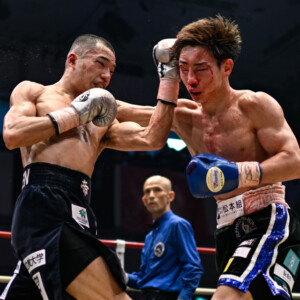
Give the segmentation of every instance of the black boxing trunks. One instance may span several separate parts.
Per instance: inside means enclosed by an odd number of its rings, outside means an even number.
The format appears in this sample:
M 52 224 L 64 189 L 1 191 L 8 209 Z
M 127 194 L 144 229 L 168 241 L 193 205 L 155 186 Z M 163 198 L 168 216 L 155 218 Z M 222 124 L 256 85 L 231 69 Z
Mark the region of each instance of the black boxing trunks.
M 19 299 L 20 291 L 22 291 L 22 299 L 72 299 L 64 290 L 69 283 L 95 258 L 101 256 L 106 262 L 112 274 L 122 289 L 126 289 L 123 272 L 119 261 L 115 253 L 97 239 L 97 225 L 95 216 L 90 206 L 90 178 L 84 174 L 61 166 L 44 163 L 34 163 L 24 168 L 22 190 L 16 202 L 12 225 L 12 246 L 19 262 L 12 280 L 8 284 L 0 299 Z M 75 255 L 73 265 L 69 254 L 76 243 L 84 245 Z
M 291 296 L 292 289 L 299 270 L 300 260 L 300 225 L 297 217 L 294 211 L 282 204 L 277 203 L 273 203 L 262 209 L 246 215 L 241 216 L 235 219 L 232 224 L 223 227 L 216 230 L 216 260 L 217 270 L 220 275 L 217 285 L 227 285 L 238 289 L 243 292 L 250 291 L 254 299 L 273 299 L 275 295 L 283 299 L 292 299 Z

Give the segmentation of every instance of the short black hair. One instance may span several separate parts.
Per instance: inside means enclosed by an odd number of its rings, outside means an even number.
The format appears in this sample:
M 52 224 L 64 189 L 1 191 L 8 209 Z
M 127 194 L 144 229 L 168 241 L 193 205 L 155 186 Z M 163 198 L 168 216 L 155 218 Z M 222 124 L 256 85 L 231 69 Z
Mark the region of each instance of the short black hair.
M 105 38 L 92 34 L 85 34 L 78 36 L 74 41 L 69 52 L 74 52 L 80 56 L 84 54 L 88 51 L 96 48 L 98 43 L 104 44 L 107 47 L 112 51 L 115 56 L 115 51 L 111 43 L 106 40 Z

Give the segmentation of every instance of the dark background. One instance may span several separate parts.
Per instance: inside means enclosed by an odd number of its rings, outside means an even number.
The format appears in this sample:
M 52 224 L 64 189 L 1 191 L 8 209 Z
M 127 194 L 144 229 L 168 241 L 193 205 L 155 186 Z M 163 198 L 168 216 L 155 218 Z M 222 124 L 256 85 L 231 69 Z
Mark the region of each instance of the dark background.
M 182 26 L 203 17 L 214 16 L 218 13 L 235 20 L 239 24 L 243 42 L 242 53 L 236 64 L 230 81 L 233 88 L 242 89 L 262 90 L 272 95 L 282 105 L 287 120 L 299 141 L 300 131 L 299 113 L 300 109 L 299 93 L 300 57 L 300 0 L 223 0 L 104 0 L 100 1 L 58 0 L 47 1 L 39 0 L 0 0 L 0 121 L 8 109 L 9 96 L 14 86 L 23 80 L 30 80 L 45 84 L 52 84 L 59 80 L 63 72 L 66 55 L 74 39 L 80 34 L 91 33 L 105 37 L 112 43 L 116 51 L 117 61 L 117 68 L 109 88 L 116 98 L 132 103 L 147 105 L 155 105 L 158 81 L 152 58 L 152 48 L 161 39 L 175 36 Z M 170 177 L 174 184 L 176 199 L 172 207 L 174 212 L 188 219 L 194 228 L 196 241 L 199 247 L 214 247 L 213 233 L 215 226 L 215 202 L 211 199 L 195 199 L 190 196 L 185 180 L 184 169 L 190 157 L 186 149 L 178 152 L 166 146 L 159 152 L 119 152 L 111 150 L 105 150 L 97 162 L 93 178 L 92 205 L 98 218 L 100 237 L 104 239 L 123 239 L 143 242 L 145 234 L 149 231 L 147 225 L 151 220 L 141 202 L 142 185 L 146 177 L 155 174 L 160 174 Z M 0 230 L 10 231 L 12 210 L 21 186 L 22 168 L 18 150 L 8 151 L 0 139 Z M 11 275 L 16 262 L 8 241 L 0 239 L 0 275 Z M 214 258 L 210 255 L 202 255 L 202 261 L 206 271 L 200 285 L 206 287 L 215 287 L 217 278 L 214 268 Z M 287 182 L 287 202 L 300 214 L 300 184 L 298 180 Z M 125 265 L 127 272 L 137 270 L 139 263 L 139 253 L 135 250 L 126 251 Z M 182 97 L 189 97 L 184 88 L 180 92 Z M 295 291 L 300 291 L 300 284 L 295 283 Z

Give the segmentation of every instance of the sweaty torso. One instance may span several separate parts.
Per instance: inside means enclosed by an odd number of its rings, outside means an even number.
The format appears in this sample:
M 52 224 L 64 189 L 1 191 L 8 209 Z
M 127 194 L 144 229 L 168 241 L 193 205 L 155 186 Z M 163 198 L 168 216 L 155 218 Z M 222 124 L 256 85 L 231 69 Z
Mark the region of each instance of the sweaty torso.
M 34 162 L 45 162 L 62 166 L 79 171 L 91 176 L 94 168 L 94 165 L 101 151 L 101 140 L 107 130 L 107 127 L 97 127 L 90 123 L 72 129 L 58 136 L 53 136 L 48 139 L 27 147 L 21 147 L 22 162 L 24 166 Z M 48 113 L 64 107 L 68 107 L 73 99 L 71 99 L 69 95 L 61 91 L 59 86 L 53 85 L 42 88 L 41 93 L 35 98 L 36 112 L 36 116 L 44 116 Z
M 253 92 L 247 91 L 237 91 L 232 101 L 228 101 L 228 104 L 225 109 L 210 115 L 203 110 L 202 106 L 192 101 L 186 100 L 181 100 L 176 110 L 173 123 L 174 130 L 185 142 L 192 156 L 201 153 L 209 153 L 218 155 L 234 162 L 243 161 L 261 161 L 267 158 L 268 155 L 260 144 L 255 129 L 251 120 L 248 115 L 243 102 L 250 97 Z M 229 196 L 227 193 L 226 198 L 242 192 L 237 190 Z

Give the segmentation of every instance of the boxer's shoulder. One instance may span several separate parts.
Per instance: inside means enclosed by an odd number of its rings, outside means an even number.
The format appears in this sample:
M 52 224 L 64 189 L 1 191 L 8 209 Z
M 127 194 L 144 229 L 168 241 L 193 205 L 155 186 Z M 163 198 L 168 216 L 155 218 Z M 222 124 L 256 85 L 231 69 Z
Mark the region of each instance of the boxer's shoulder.
M 190 99 L 184 98 L 179 98 L 177 103 L 177 107 L 179 108 L 183 107 L 181 108 L 196 109 L 200 106 L 198 105 L 197 104 L 197 103 Z
M 14 88 L 14 89 L 11 95 L 11 99 L 17 99 L 21 96 L 27 97 L 30 96 L 30 99 L 35 99 L 37 98 L 46 91 L 46 87 L 43 85 L 32 81 L 26 80 L 21 82 Z
M 272 102 L 276 100 L 268 94 L 264 92 L 261 91 L 255 92 L 251 90 L 237 90 L 239 91 L 235 91 L 235 96 L 239 105 L 243 108 L 247 108 L 264 105 L 270 101 Z

